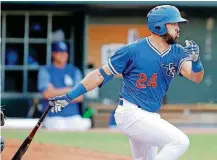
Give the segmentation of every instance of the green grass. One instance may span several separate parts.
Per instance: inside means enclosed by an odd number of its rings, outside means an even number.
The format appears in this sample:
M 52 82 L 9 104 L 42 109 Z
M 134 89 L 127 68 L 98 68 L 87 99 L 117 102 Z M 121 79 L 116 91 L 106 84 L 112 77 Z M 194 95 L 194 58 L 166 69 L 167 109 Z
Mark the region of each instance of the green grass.
M 119 133 L 104 133 L 82 132 L 49 132 L 39 131 L 36 135 L 34 139 L 35 142 L 45 143 L 49 143 L 66 146 L 71 146 L 84 148 L 94 150 L 110 153 L 127 156 L 131 155 L 129 147 L 128 138 Z M 217 135 L 189 135 L 191 143 L 190 147 L 181 159 L 182 160 L 217 160 Z M 25 139 L 29 132 L 30 131 L 18 130 L 2 130 L 2 136 L 12 139 L 19 139 L 21 140 Z
M 73 146 L 78 147 L 95 150 L 105 152 L 112 153 L 120 155 L 130 155 L 130 153 L 128 141 L 127 137 L 123 136 L 122 134 L 116 133 L 108 133 L 78 132 L 50 132 L 38 131 L 34 139 L 35 142 L 56 144 L 66 146 Z M 29 131 L 19 130 L 3 130 L 2 132 L 2 136 L 13 139 L 18 139 L 22 140 L 26 138 L 27 135 L 28 137 Z

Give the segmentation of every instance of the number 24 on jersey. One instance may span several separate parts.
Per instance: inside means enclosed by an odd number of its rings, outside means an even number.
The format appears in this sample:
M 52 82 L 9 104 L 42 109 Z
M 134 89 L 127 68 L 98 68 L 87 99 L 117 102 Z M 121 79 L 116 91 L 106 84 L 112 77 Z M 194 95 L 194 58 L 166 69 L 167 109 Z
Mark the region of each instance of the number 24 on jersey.
M 150 79 L 148 79 L 146 74 L 142 73 L 138 75 L 138 78 L 136 82 L 136 87 L 139 88 L 146 88 L 147 86 L 149 87 L 156 88 L 157 84 L 157 73 L 155 73 L 152 75 Z

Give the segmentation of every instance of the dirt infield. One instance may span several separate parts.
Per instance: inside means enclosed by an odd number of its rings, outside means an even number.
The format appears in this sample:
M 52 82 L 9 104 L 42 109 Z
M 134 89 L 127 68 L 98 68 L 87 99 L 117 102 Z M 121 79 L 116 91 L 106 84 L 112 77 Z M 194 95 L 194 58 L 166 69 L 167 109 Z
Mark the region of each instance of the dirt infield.
M 25 154 L 22 160 L 86 160 L 84 159 L 93 160 L 120 160 L 129 160 L 132 158 L 104 153 L 95 151 L 91 151 L 83 149 L 76 147 L 77 148 L 67 147 L 60 147 L 56 145 L 35 143 L 32 142 L 30 147 L 26 153 Z M 1 156 L 2 160 L 11 160 L 12 156 L 13 156 L 20 145 L 21 145 L 22 141 L 5 139 L 6 146 Z
M 82 149 L 78 147 L 65 147 L 59 146 L 52 144 L 44 144 L 40 143 L 32 142 L 30 147 L 23 157 L 23 160 L 86 160 L 84 159 L 93 160 L 124 160 L 131 160 L 131 157 L 125 157 L 112 154 L 95 151 L 85 150 L 87 149 Z M 17 140 L 5 139 L 5 149 L 2 154 L 1 156 L 2 160 L 11 160 L 12 157 L 15 153 L 20 145 L 21 145 L 22 141 Z M 193 128 L 187 128 L 183 129 L 179 128 L 183 131 L 188 135 L 193 134 L 217 134 L 217 129 L 215 128 L 211 129 L 205 128 L 207 129 Z M 115 133 L 119 132 L 118 130 L 114 129 L 93 129 L 88 132 L 109 133 L 107 132 L 113 133 L 111 132 Z M 47 130 L 43 130 L 41 131 L 45 131 Z

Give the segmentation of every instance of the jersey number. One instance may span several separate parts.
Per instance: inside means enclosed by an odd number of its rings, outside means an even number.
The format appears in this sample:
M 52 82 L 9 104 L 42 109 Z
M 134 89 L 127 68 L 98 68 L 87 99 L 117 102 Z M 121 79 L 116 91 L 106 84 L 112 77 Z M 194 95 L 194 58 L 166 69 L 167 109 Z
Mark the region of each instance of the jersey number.
M 157 75 L 155 72 L 150 79 L 150 80 L 147 79 L 147 75 L 143 73 L 142 73 L 138 75 L 138 80 L 136 82 L 136 87 L 139 88 L 146 88 L 147 86 L 149 87 L 156 88 L 157 84 Z M 147 84 L 143 84 L 146 82 L 147 82 Z

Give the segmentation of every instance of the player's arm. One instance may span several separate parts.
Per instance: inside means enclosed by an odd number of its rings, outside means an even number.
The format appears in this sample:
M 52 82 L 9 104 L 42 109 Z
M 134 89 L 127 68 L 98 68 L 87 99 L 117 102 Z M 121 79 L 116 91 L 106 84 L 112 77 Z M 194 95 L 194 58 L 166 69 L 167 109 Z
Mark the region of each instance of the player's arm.
M 190 61 L 185 61 L 187 62 L 184 62 L 181 69 L 181 73 L 183 76 L 196 83 L 200 83 L 202 81 L 204 73 L 204 69 L 200 70 L 202 71 L 196 72 L 192 71 L 192 66 L 195 65 L 196 65 L 197 68 L 197 64 L 195 64 Z
M 54 97 L 49 99 L 49 104 L 53 106 L 54 106 L 51 111 L 53 112 L 57 112 L 61 111 L 61 108 L 64 108 L 72 100 L 78 97 L 79 96 L 84 94 L 96 88 L 96 87 L 100 87 L 104 85 L 109 81 L 116 75 L 121 74 L 122 72 L 125 68 L 131 56 L 129 55 L 130 51 L 128 47 L 124 47 L 120 49 L 107 61 L 107 64 L 98 69 L 95 70 L 91 72 L 77 85 L 70 91 L 66 94 L 61 96 Z
M 104 65 L 104 66 L 89 73 L 88 74 L 82 81 L 71 90 L 65 94 L 61 96 L 57 96 L 52 98 L 49 98 L 49 104 L 53 106 L 54 107 L 50 110 L 53 112 L 57 112 L 61 111 L 61 108 L 63 108 L 68 105 L 71 101 L 84 94 L 96 88 L 96 87 L 104 85 L 107 82 L 112 79 L 113 76 L 109 70 L 107 65 Z
M 76 68 L 75 71 L 74 75 L 75 73 L 74 86 L 75 86 L 79 84 L 82 79 L 82 75 L 79 69 Z M 82 95 L 80 95 L 80 96 L 72 100 L 72 102 L 75 102 L 80 103 L 84 100 L 84 96 Z M 71 90 L 73 89 L 71 87 L 71 89 L 64 93 L 65 94 Z M 61 94 L 60 94 L 58 95 L 63 95 Z
M 202 64 L 200 60 L 199 53 L 199 46 L 192 40 L 190 41 L 186 40 L 186 47 L 185 45 L 184 50 L 185 54 L 191 59 L 186 60 L 182 61 L 180 65 L 181 65 L 180 73 L 185 77 L 190 80 L 196 83 L 200 83 L 202 81 L 204 73 L 204 69 Z
M 103 85 L 113 78 L 113 76 L 108 68 L 107 64 L 106 66 L 105 64 L 104 66 L 89 73 L 87 75 L 82 81 L 71 90 L 67 93 L 67 97 L 68 95 L 71 100 L 72 100 L 76 98 L 81 95 L 85 94 L 85 93 L 90 91 L 98 87 Z
M 91 72 L 81 81 L 81 83 L 85 88 L 87 91 L 88 92 L 94 89 L 99 86 L 103 85 L 103 83 L 105 84 L 107 82 L 112 79 L 113 76 L 108 68 L 108 66 L 107 65 L 103 65 L 102 67 Z
M 81 81 L 81 84 L 85 87 L 86 91 L 87 92 L 88 92 L 97 87 L 101 87 L 102 86 L 112 79 L 115 76 L 120 75 L 126 66 L 130 58 L 129 54 L 129 50 L 128 47 L 125 46 L 119 50 L 109 59 L 108 58 L 107 64 L 103 65 L 102 67 L 91 72 Z

